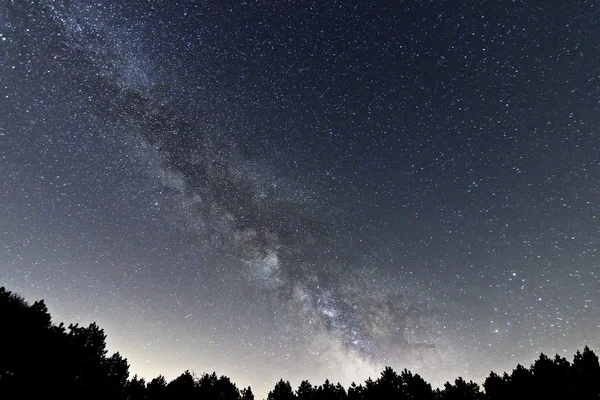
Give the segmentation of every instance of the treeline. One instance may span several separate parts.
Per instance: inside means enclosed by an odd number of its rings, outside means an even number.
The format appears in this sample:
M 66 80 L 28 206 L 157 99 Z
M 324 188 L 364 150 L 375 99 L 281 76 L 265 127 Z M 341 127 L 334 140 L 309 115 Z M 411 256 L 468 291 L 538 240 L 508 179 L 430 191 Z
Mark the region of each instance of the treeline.
M 255 398 L 250 387 L 241 390 L 226 376 L 218 377 L 215 373 L 196 376 L 188 371 L 168 383 L 162 375 L 148 382 L 136 376 L 130 378 L 128 361 L 118 353 L 108 356 L 106 348 L 106 335 L 94 322 L 87 327 L 54 325 L 43 300 L 29 304 L 20 296 L 0 287 L 0 399 L 35 399 L 50 398 L 69 399 L 170 400 L 250 400 Z M 486 378 L 482 388 L 476 383 L 459 378 L 440 389 L 435 389 L 418 375 L 405 370 L 398 374 L 387 366 L 376 380 L 369 379 L 359 385 L 353 384 L 348 388 L 327 381 L 317 386 L 304 380 L 295 391 L 288 382 L 280 380 L 268 395 L 268 400 L 382 400 L 386 399 L 405 400 L 484 400 L 549 398 L 583 400 L 600 399 L 600 363 L 593 351 L 586 346 L 583 353 L 577 352 L 572 363 L 557 355 L 553 360 L 542 354 L 529 368 L 519 365 L 509 374 L 498 375 L 493 372 Z

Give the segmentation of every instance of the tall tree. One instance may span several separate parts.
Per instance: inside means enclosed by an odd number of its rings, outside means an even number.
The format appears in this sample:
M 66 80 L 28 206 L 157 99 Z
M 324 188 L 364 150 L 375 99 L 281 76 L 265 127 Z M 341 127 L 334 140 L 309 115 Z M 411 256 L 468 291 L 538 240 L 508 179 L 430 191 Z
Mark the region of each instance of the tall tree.
M 495 372 L 491 372 L 489 376 L 485 380 L 483 384 L 485 391 L 487 399 L 492 400 L 504 400 L 509 398 L 511 394 L 511 384 L 510 377 L 505 373 L 503 377 L 501 377 L 497 374 Z
M 129 376 L 129 366 L 126 359 L 125 359 L 117 352 L 105 360 L 104 365 L 105 370 L 103 375 L 106 377 L 104 385 L 105 389 L 105 396 L 114 399 L 125 399 L 127 380 Z
M 317 400 L 345 400 L 347 396 L 345 389 L 338 383 L 337 385 L 334 385 L 327 380 L 326 380 L 323 385 L 319 386 L 316 390 L 315 397 Z
M 364 388 L 362 385 L 358 385 L 357 386 L 355 382 L 352 382 L 348 390 L 347 395 L 348 399 L 351 400 L 362 400 L 364 397 Z
M 600 366 L 598 356 L 586 345 L 582 354 L 578 351 L 576 352 L 572 365 L 572 379 L 574 390 L 574 395 L 576 399 L 587 400 L 596 399 L 600 398 Z
M 406 397 L 403 390 L 403 383 L 401 378 L 390 366 L 385 367 L 380 376 L 376 382 L 376 386 L 378 395 L 378 398 L 385 399 L 403 399 Z
M 168 398 L 167 385 L 166 379 L 161 374 L 159 376 L 151 380 L 147 385 L 147 400 L 165 400 Z
M 126 384 L 125 388 L 126 398 L 128 400 L 146 400 L 146 383 L 144 379 L 139 377 L 135 374 Z
M 278 382 L 277 382 L 273 390 L 268 393 L 267 400 L 291 400 L 296 399 L 296 397 L 289 382 L 282 379 Z
M 424 380 L 419 374 L 414 374 L 406 369 L 404 369 L 401 374 L 401 378 L 403 382 L 404 387 L 404 391 L 407 399 L 412 400 L 433 400 L 433 391 L 431 385 Z
M 246 388 L 241 390 L 241 400 L 254 400 L 254 396 L 250 386 L 249 386 Z
M 229 378 L 225 376 L 221 376 L 217 382 L 217 387 L 218 399 L 223 400 L 240 400 L 241 396 L 239 391 L 237 387 Z
M 196 383 L 194 377 L 188 369 L 176 378 L 167 384 L 167 390 L 169 398 L 174 399 L 193 399 L 196 389 Z
M 316 394 L 317 388 L 312 385 L 308 380 L 303 380 L 300 384 L 296 392 L 298 400 L 313 400 L 316 398 Z
M 208 399 L 213 398 L 217 398 L 218 394 L 218 378 L 215 371 L 211 374 L 203 374 L 197 382 L 198 394 L 199 397 Z

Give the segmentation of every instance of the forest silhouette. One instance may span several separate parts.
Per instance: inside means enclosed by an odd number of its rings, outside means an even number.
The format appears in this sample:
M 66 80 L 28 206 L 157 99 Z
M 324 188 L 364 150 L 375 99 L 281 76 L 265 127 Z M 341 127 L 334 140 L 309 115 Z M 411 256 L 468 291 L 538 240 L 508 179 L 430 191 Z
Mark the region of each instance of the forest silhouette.
M 30 304 L 22 297 L 1 287 L 0 292 L 0 399 L 40 399 L 44 398 L 73 399 L 184 400 L 188 399 L 251 400 L 254 396 L 250 387 L 240 389 L 228 377 L 205 373 L 198 377 L 188 370 L 169 382 L 161 375 L 147 382 L 136 375 L 130 377 L 128 362 L 118 352 L 109 356 L 106 347 L 106 335 L 98 325 L 93 323 L 86 327 L 75 325 L 54 324 L 43 300 Z M 373 400 L 387 399 L 410 400 L 439 400 L 562 399 L 588 400 L 600 398 L 600 365 L 597 356 L 586 346 L 582 352 L 577 351 L 571 363 L 557 354 L 552 360 L 543 354 L 528 368 L 518 364 L 510 374 L 499 375 L 493 372 L 485 379 L 482 389 L 477 383 L 458 377 L 453 383 L 447 382 L 443 388 L 435 389 L 421 377 L 405 369 L 399 373 L 387 366 L 376 380 L 370 378 L 360 385 L 353 383 L 347 388 L 327 381 L 317 386 L 304 380 L 295 391 L 288 381 L 280 380 L 268 394 L 267 400 Z

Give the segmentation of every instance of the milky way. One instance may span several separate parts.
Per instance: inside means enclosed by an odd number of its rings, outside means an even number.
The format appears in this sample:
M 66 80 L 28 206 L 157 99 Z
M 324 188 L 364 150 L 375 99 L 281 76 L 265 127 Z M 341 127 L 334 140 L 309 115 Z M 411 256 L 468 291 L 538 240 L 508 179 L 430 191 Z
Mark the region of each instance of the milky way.
M 481 6 L 448 1 L 425 4 L 409 1 L 351 4 L 340 2 L 138 2 L 17 0 L 0 4 L 0 206 L 0 283 L 30 298 L 44 298 L 58 321 L 97 322 L 107 330 L 110 347 L 128 357 L 132 372 L 151 378 L 161 373 L 171 378 L 186 369 L 224 373 L 240 384 L 251 384 L 261 396 L 281 377 L 292 380 L 359 382 L 385 365 L 412 369 L 437 385 L 458 375 L 477 380 L 489 372 L 527 363 L 541 351 L 569 356 L 584 345 L 600 347 L 600 282 L 598 276 L 600 174 L 598 136 L 600 105 L 600 12 L 595 2 L 509 2 Z

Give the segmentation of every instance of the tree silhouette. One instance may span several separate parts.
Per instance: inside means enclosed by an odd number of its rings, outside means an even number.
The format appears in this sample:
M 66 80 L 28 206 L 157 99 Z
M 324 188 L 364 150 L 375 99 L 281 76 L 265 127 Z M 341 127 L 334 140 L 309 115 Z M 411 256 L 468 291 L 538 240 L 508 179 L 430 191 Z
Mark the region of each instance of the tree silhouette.
M 305 380 L 300 383 L 300 384 L 296 392 L 298 400 L 314 400 L 316 397 L 317 388 L 312 385 L 309 381 Z
M 566 398 L 570 397 L 570 386 L 569 374 L 570 366 L 567 360 L 557 355 L 554 361 L 542 353 L 530 368 L 533 375 L 534 389 L 539 397 L 549 398 L 554 397 Z
M 20 295 L 14 294 L 2 287 L 0 291 L 0 314 L 1 318 L 0 341 L 0 388 L 2 392 L 14 394 L 18 397 L 37 397 L 43 395 L 45 391 L 55 392 L 62 389 L 54 376 L 58 368 L 64 367 L 65 359 L 60 355 L 64 344 L 59 341 L 65 337 L 60 336 L 59 330 L 53 329 L 50 316 L 43 300 L 29 305 Z M 47 375 L 39 376 L 39 371 L 48 371 Z M 31 385 L 31 379 L 36 376 L 36 385 Z
M 455 380 L 454 386 L 448 382 L 444 385 L 444 390 L 440 391 L 438 398 L 441 400 L 479 400 L 484 398 L 482 394 L 478 385 L 472 381 L 467 382 L 462 378 L 460 377 Z
M 296 397 L 289 382 L 282 379 L 278 382 L 277 382 L 273 390 L 274 391 L 269 392 L 267 399 L 270 400 L 289 400 L 296 399 Z
M 125 386 L 125 398 L 128 400 L 142 400 L 146 399 L 146 383 L 144 379 L 140 378 L 136 375 L 134 375 L 131 380 L 128 381 Z
M 226 376 L 221 376 L 217 382 L 217 387 L 218 399 L 223 400 L 240 400 L 241 397 L 236 385 Z
M 403 382 L 406 398 L 410 400 L 433 400 L 433 391 L 431 385 L 424 380 L 420 375 L 416 374 L 413 375 L 411 372 L 406 369 L 404 369 L 401 374 L 401 378 Z
M 483 384 L 487 398 L 490 400 L 501 400 L 508 399 L 511 394 L 511 383 L 510 378 L 505 372 L 502 378 L 499 375 L 492 371 Z
M 329 380 L 326 380 L 323 385 L 320 386 L 316 389 L 314 398 L 318 400 L 326 400 L 330 399 L 335 400 L 343 400 L 347 397 L 345 389 L 338 383 L 337 385 L 334 385 L 329 382 Z
M 26 399 L 57 398 L 71 400 L 81 399 L 154 400 L 255 400 L 250 386 L 241 390 L 227 377 L 204 373 L 198 378 L 188 370 L 169 382 L 161 375 L 148 382 L 136 375 L 129 379 L 129 365 L 119 352 L 107 356 L 106 334 L 95 322 L 88 326 L 53 324 L 45 303 L 40 301 L 29 304 L 20 296 L 0 287 L 0 399 Z M 505 373 L 501 376 L 493 372 L 484 380 L 482 392 L 476 383 L 458 377 L 453 384 L 447 382 L 442 389 L 432 390 L 431 385 L 418 375 L 404 369 L 399 375 L 390 367 L 386 367 L 375 381 L 369 378 L 362 384 L 352 383 L 347 390 L 339 383 L 334 385 L 328 379 L 319 387 L 302 380 L 295 394 L 288 381 L 280 380 L 268 395 L 268 400 L 459 400 L 482 400 L 556 398 L 575 400 L 600 400 L 600 363 L 595 353 L 586 346 L 582 352 L 577 351 L 571 364 L 558 354 L 552 359 L 543 354 L 528 368 L 518 364 L 510 374 Z
M 148 400 L 162 400 L 167 399 L 167 383 L 165 378 L 161 375 L 157 376 L 159 377 L 154 378 L 148 383 L 147 388 L 147 396 Z
M 406 397 L 403 390 L 403 383 L 401 378 L 390 366 L 385 367 L 377 381 L 372 385 L 373 390 L 368 391 L 369 395 L 369 398 L 392 399 L 403 399 Z
M 535 396 L 535 392 L 533 384 L 533 375 L 530 370 L 519 364 L 512 372 L 510 376 L 511 396 L 515 399 L 530 399 Z
M 364 387 L 361 385 L 357 385 L 353 382 L 352 382 L 348 390 L 347 396 L 349 400 L 360 400 L 364 398 Z
M 241 400 L 254 400 L 254 396 L 250 386 L 246 388 L 241 390 Z
M 215 372 L 211 374 L 203 374 L 199 380 L 197 385 L 198 389 L 199 397 L 204 398 L 212 399 L 213 398 L 218 398 L 219 389 L 218 388 L 218 378 Z
M 362 391 L 362 399 L 369 400 L 378 398 L 379 392 L 377 385 L 377 382 L 373 381 L 370 377 L 365 382 L 364 387 Z
M 600 398 L 600 366 L 598 357 L 586 345 L 582 355 L 578 350 L 574 357 L 571 370 L 575 398 L 583 400 L 596 399 Z
M 176 378 L 167 384 L 167 389 L 168 395 L 170 399 L 190 399 L 194 396 L 196 389 L 196 383 L 194 378 L 192 374 L 187 370 Z
M 122 358 L 118 351 L 104 361 L 103 366 L 106 370 L 105 374 L 102 375 L 106 377 L 105 384 L 106 396 L 115 399 L 124 399 L 126 391 L 125 390 L 129 373 L 129 366 L 126 359 Z

